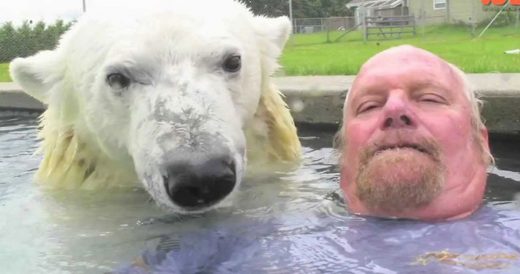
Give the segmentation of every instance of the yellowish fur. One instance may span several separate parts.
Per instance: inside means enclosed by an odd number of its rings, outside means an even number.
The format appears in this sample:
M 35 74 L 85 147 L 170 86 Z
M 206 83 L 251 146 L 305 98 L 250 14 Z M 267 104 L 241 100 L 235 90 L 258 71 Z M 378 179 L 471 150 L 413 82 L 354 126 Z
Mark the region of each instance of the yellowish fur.
M 43 154 L 43 159 L 36 174 L 37 182 L 48 187 L 72 189 L 76 188 L 89 189 L 96 189 L 105 187 L 128 186 L 136 185 L 137 181 L 137 177 L 131 169 L 124 169 L 115 165 L 113 161 L 100 152 L 95 150 L 78 137 L 72 125 L 62 124 L 57 124 L 63 120 L 56 116 L 61 115 L 54 109 L 50 108 L 45 111 L 41 117 L 41 130 L 39 135 L 42 141 L 39 151 Z
M 267 159 L 271 161 L 280 162 L 296 162 L 300 157 L 301 149 L 301 145 L 297 135 L 297 131 L 293 119 L 287 106 L 282 98 L 282 94 L 271 84 L 267 84 L 261 97 L 257 111 L 255 115 L 255 119 L 260 121 L 261 125 L 257 125 L 256 132 L 248 136 L 248 146 L 252 152 L 261 150 L 268 155 Z M 251 154 L 250 152 L 250 157 L 255 158 Z M 261 154 L 259 152 L 254 154 Z

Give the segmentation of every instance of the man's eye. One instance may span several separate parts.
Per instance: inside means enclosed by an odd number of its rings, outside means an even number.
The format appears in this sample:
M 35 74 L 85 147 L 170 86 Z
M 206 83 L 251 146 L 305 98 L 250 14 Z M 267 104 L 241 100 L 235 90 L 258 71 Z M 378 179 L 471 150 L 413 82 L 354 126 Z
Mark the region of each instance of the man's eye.
M 358 107 L 357 112 L 358 114 L 362 113 L 367 112 L 378 107 L 378 104 L 374 102 L 367 102 L 362 104 Z
M 120 73 L 112 73 L 107 75 L 106 81 L 110 87 L 114 88 L 115 89 L 123 89 L 129 86 L 130 84 L 130 79 L 122 74 Z
M 424 94 L 418 99 L 422 102 L 433 103 L 443 104 L 447 104 L 447 100 L 441 96 L 436 94 Z

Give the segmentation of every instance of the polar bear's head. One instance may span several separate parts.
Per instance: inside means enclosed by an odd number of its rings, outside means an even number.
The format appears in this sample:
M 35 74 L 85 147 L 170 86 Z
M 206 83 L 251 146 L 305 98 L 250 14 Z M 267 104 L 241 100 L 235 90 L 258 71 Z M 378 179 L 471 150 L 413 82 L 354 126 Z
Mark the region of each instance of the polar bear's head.
M 276 61 L 290 32 L 290 22 L 286 17 L 270 18 L 255 16 L 240 3 L 226 0 L 170 1 L 163 5 L 148 1 L 147 6 L 133 7 L 116 7 L 86 14 L 64 36 L 55 50 L 41 52 L 31 57 L 15 59 L 11 65 L 12 77 L 26 92 L 49 106 L 43 121 L 43 138 L 59 138 L 48 135 L 74 135 L 76 150 L 74 157 L 88 167 L 82 170 L 83 181 L 100 181 L 92 178 L 95 169 L 135 174 L 158 204 L 177 212 L 194 212 L 203 211 L 220 202 L 237 188 L 243 175 L 246 162 L 246 143 L 244 129 L 253 119 L 268 78 L 276 68 Z M 63 171 L 60 181 L 67 176 L 68 171 Z

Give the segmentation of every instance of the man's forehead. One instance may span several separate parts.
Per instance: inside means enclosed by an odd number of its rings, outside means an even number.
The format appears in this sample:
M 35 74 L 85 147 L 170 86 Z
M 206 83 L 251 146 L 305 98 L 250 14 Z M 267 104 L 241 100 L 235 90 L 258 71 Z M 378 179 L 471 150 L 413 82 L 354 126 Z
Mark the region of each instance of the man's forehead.
M 458 86 L 462 84 L 462 80 L 448 63 L 437 56 L 427 51 L 410 46 L 401 46 L 389 49 L 382 52 L 369 59 L 362 67 L 353 84 L 354 89 L 361 84 L 365 85 L 378 83 L 377 78 L 391 75 L 396 76 L 395 81 L 402 81 L 399 75 L 402 73 L 415 74 L 408 80 L 419 81 L 441 81 L 443 78 L 447 84 Z
M 447 63 L 435 55 L 429 52 L 415 47 L 409 46 L 400 46 L 398 47 L 391 48 L 379 53 L 368 60 L 362 67 L 360 73 L 361 74 L 366 73 L 364 72 L 369 71 L 375 67 L 380 67 L 385 65 L 408 64 L 412 63 L 415 64 L 422 64 L 427 66 L 438 67 L 444 67 L 450 69 Z

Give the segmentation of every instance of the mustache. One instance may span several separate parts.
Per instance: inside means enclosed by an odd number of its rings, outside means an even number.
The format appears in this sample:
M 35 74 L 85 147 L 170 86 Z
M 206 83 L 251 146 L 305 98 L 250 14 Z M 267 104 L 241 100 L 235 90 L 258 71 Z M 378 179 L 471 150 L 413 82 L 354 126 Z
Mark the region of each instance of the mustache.
M 397 149 L 404 149 L 404 148 L 417 150 L 419 152 L 429 155 L 434 161 L 440 162 L 440 146 L 434 139 L 430 138 L 415 136 L 405 130 L 396 130 L 392 132 L 385 134 L 381 137 L 375 140 L 367 147 L 363 150 L 361 160 L 367 160 L 386 150 Z

